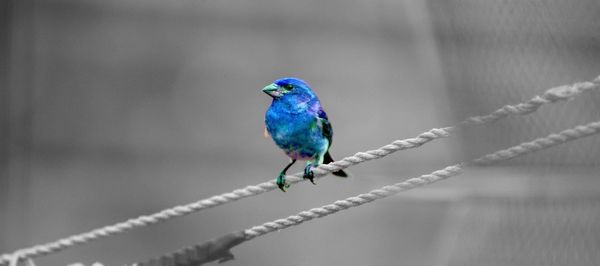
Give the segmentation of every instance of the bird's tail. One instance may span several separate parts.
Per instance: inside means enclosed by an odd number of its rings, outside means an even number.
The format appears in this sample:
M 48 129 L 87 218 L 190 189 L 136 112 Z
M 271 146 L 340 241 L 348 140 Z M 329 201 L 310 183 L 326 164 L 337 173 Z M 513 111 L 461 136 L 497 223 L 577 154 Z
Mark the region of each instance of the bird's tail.
M 323 162 L 324 164 L 328 164 L 334 161 L 331 156 L 329 152 L 330 151 L 327 151 L 324 156 L 324 160 Z M 341 177 L 348 177 L 348 174 L 342 170 L 339 170 L 335 172 L 332 172 L 333 175 Z

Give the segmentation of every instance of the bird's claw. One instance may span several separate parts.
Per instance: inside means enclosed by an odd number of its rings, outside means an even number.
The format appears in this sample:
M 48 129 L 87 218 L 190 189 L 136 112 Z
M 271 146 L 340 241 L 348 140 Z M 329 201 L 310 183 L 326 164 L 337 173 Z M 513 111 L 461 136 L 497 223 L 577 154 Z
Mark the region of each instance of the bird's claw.
M 312 184 L 316 185 L 316 183 L 314 181 L 314 174 L 312 170 L 311 171 L 309 167 L 308 166 L 306 170 L 305 168 L 305 172 L 303 176 L 303 179 L 308 179 Z
M 286 183 L 285 179 L 285 175 L 281 174 L 277 177 L 276 183 L 278 187 L 281 191 L 286 192 L 285 188 L 289 188 L 290 186 L 290 185 Z

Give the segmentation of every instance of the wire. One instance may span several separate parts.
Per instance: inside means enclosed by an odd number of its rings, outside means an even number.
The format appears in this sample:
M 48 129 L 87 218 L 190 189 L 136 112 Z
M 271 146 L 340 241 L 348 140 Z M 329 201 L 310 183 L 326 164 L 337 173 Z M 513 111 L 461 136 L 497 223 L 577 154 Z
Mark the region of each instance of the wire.
M 367 203 L 394 195 L 398 193 L 437 182 L 462 173 L 465 167 L 473 165 L 485 165 L 507 160 L 529 153 L 552 147 L 570 141 L 600 133 L 600 121 L 582 125 L 524 143 L 502 150 L 491 153 L 469 162 L 455 164 L 428 174 L 406 180 L 395 184 L 382 187 L 363 194 L 337 201 L 331 204 L 301 212 L 283 219 L 276 220 L 241 231 L 234 232 L 209 241 L 182 249 L 176 252 L 143 262 L 132 264 L 136 266 L 171 265 L 186 266 L 184 265 L 198 265 L 217 260 L 221 262 L 233 259 L 234 257 L 230 249 L 242 243 L 263 235 L 298 225 L 311 220 L 324 217 L 353 207 L 357 207 Z
M 379 159 L 397 151 L 418 147 L 433 140 L 450 136 L 450 133 L 464 126 L 485 124 L 494 122 L 510 115 L 525 115 L 535 111 L 545 104 L 570 99 L 583 92 L 600 88 L 600 75 L 591 82 L 583 82 L 551 88 L 541 96 L 536 96 L 526 102 L 513 105 L 506 105 L 487 115 L 470 117 L 457 125 L 443 128 L 435 128 L 421 134 L 416 137 L 402 140 L 397 140 L 378 149 L 358 153 L 327 165 L 320 165 L 313 170 L 316 179 L 329 173 L 344 169 L 350 166 L 375 159 Z M 232 202 L 240 199 L 261 194 L 278 188 L 273 180 L 256 185 L 253 185 L 215 196 L 185 205 L 176 206 L 150 215 L 145 215 L 116 224 L 107 226 L 84 233 L 71 236 L 52 242 L 18 250 L 9 254 L 0 255 L 0 265 L 5 265 L 18 253 L 22 259 L 50 254 L 68 248 L 134 229 L 166 221 L 176 217 L 183 216 L 209 208 Z M 301 172 L 287 178 L 290 184 L 302 182 Z

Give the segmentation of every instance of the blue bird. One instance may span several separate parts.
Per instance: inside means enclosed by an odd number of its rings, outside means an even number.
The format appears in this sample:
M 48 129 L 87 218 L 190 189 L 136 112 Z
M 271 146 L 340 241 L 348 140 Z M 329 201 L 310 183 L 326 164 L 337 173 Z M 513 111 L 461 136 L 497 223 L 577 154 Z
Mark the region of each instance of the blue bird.
M 303 178 L 308 179 L 314 184 L 314 176 L 312 168 L 324 163 L 327 164 L 334 161 L 328 151 L 332 143 L 333 130 L 327 116 L 323 109 L 317 96 L 306 82 L 297 78 L 288 77 L 279 79 L 261 90 L 273 98 L 272 103 L 266 113 L 265 121 L 266 125 L 265 136 L 270 135 L 278 147 L 282 149 L 290 158 L 290 162 L 280 173 L 276 181 L 279 188 L 285 192 L 285 188 L 289 187 L 285 180 L 286 171 L 298 160 L 307 160 L 304 170 Z M 344 171 L 340 170 L 332 173 L 337 176 L 344 177 L 348 176 Z

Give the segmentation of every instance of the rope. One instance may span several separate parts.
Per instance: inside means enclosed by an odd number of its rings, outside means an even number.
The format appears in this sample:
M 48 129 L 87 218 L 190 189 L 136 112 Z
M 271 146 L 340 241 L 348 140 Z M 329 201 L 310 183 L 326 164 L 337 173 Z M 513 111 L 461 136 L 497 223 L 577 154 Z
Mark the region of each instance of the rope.
M 253 227 L 244 231 L 248 240 L 271 232 L 297 225 L 315 218 L 320 218 L 340 211 L 394 195 L 400 192 L 433 183 L 462 173 L 464 167 L 472 164 L 477 165 L 489 164 L 510 159 L 519 156 L 551 147 L 569 141 L 599 133 L 600 131 L 600 121 L 583 125 L 541 138 L 489 154 L 474 160 L 470 163 L 459 163 L 434 172 L 391 185 L 386 186 L 354 197 L 350 197 L 344 200 L 340 200 L 328 205 L 301 212 L 296 215 L 266 223 L 262 225 Z
M 570 99 L 585 91 L 600 88 L 600 76 L 590 82 L 583 82 L 551 88 L 541 96 L 536 96 L 528 101 L 514 105 L 506 105 L 488 115 L 471 117 L 455 126 L 440 128 L 435 128 L 421 134 L 416 137 L 403 140 L 397 140 L 378 149 L 364 152 L 359 152 L 354 155 L 326 165 L 320 165 L 313 170 L 316 179 L 329 173 L 355 165 L 363 162 L 381 158 L 397 151 L 419 147 L 424 144 L 436 139 L 448 137 L 452 131 L 456 130 L 463 126 L 484 124 L 493 122 L 510 115 L 524 115 L 535 111 L 544 104 Z M 126 232 L 135 228 L 143 227 L 217 206 L 235 201 L 244 198 L 261 194 L 277 188 L 275 181 L 271 180 L 257 185 L 252 185 L 226 193 L 185 205 L 181 205 L 152 214 L 142 216 L 112 225 L 107 226 L 84 233 L 67 237 L 56 241 L 19 250 L 22 258 L 27 258 L 54 253 L 64 249 L 116 234 Z M 287 178 L 288 182 L 292 184 L 303 181 L 301 172 Z M 11 254 L 2 254 L 0 258 L 0 265 L 4 265 L 12 258 Z
M 598 121 L 565 130 L 559 133 L 550 135 L 517 145 L 507 149 L 497 151 L 466 163 L 459 163 L 431 173 L 373 190 L 367 193 L 337 201 L 331 204 L 301 212 L 295 215 L 262 224 L 243 231 L 234 232 L 200 244 L 181 249 L 176 252 L 143 262 L 131 264 L 135 266 L 171 265 L 183 266 L 188 265 L 198 266 L 208 262 L 215 261 L 223 262 L 235 258 L 229 249 L 244 242 L 269 233 L 295 226 L 314 219 L 323 217 L 354 207 L 360 206 L 367 203 L 394 195 L 400 192 L 423 186 L 461 174 L 465 167 L 473 165 L 485 165 L 511 159 L 518 156 L 548 148 L 573 140 L 600 133 L 600 121 Z
M 22 254 L 18 252 L 14 252 L 16 253 L 13 253 L 8 264 L 10 266 L 19 266 L 19 262 L 21 258 Z M 25 265 L 28 266 L 35 266 L 35 264 L 32 258 L 27 258 L 25 261 Z
M 403 191 L 411 189 L 431 183 L 462 173 L 464 164 L 456 164 L 420 177 L 409 179 L 403 182 L 383 187 L 379 189 L 373 190 L 367 193 L 337 201 L 331 204 L 301 212 L 283 219 L 280 219 L 247 229 L 244 231 L 247 240 L 264 235 L 271 232 L 276 231 L 300 224 L 316 218 L 321 218 L 352 207 L 356 207 L 376 200 L 388 197 Z

